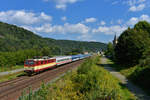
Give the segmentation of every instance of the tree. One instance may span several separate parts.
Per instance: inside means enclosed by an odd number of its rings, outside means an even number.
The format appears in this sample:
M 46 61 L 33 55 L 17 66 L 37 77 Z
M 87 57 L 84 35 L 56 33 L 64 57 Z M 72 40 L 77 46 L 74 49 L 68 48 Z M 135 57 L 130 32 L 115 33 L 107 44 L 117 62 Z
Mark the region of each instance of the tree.
M 136 28 L 130 29 L 129 27 L 127 30 L 122 33 L 118 40 L 118 44 L 116 45 L 115 52 L 115 57 L 117 62 L 123 65 L 131 66 L 135 65 L 139 63 L 139 61 L 142 57 L 143 52 L 147 49 L 150 45 L 149 33 L 145 31 L 144 31 L 141 29 L 136 30 Z
M 45 48 L 42 48 L 41 52 L 42 50 L 42 56 L 48 56 L 52 54 L 51 52 L 51 48 L 47 47 L 43 47 Z
M 66 55 L 73 55 L 82 54 L 83 52 L 84 51 L 80 48 L 78 49 L 74 49 L 70 52 L 67 52 Z
M 134 29 L 138 30 L 142 30 L 148 32 L 149 34 L 149 38 L 150 36 L 150 23 L 149 23 L 145 21 L 141 21 L 135 25 L 134 28 Z
M 0 66 L 2 70 L 3 70 L 3 69 L 5 66 L 7 62 L 6 58 L 1 54 L 0 55 Z
M 112 43 L 110 41 L 107 46 L 107 51 L 106 49 L 105 55 L 108 57 L 113 58 L 114 54 L 114 48 Z

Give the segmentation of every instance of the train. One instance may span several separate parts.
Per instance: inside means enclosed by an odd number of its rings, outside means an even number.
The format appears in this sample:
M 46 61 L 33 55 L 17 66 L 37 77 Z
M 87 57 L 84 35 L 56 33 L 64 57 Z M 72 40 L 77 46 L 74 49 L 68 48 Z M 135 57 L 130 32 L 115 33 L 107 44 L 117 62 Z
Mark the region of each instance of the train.
M 49 57 L 45 57 L 33 59 L 29 59 L 25 60 L 24 65 L 24 72 L 28 73 L 29 74 L 38 73 L 47 69 L 53 68 L 61 65 L 77 61 L 91 56 L 91 54 L 77 54 L 79 55 L 64 56 L 58 56 L 50 58 Z

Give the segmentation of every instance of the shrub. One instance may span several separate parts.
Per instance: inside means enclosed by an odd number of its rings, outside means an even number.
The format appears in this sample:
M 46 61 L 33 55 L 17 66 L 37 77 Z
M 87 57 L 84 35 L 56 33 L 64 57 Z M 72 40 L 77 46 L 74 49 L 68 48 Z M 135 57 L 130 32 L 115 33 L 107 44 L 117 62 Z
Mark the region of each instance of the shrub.
M 148 91 L 146 92 L 150 94 L 150 87 L 149 83 L 150 85 L 150 80 L 149 75 L 150 77 L 150 73 L 149 70 L 150 72 L 150 67 L 138 67 L 140 66 L 136 67 L 136 68 L 132 74 L 131 73 L 129 77 L 128 75 L 128 78 L 141 87 L 145 90 Z

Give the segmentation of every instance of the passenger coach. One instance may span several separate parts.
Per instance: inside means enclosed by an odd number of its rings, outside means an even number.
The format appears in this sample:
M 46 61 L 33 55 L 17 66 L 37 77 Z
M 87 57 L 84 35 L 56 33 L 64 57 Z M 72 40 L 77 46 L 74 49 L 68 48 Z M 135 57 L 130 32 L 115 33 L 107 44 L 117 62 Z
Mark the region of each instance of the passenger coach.
M 58 56 L 60 57 L 55 57 L 56 61 L 56 65 L 60 65 L 68 63 L 72 61 L 72 60 L 71 56 Z

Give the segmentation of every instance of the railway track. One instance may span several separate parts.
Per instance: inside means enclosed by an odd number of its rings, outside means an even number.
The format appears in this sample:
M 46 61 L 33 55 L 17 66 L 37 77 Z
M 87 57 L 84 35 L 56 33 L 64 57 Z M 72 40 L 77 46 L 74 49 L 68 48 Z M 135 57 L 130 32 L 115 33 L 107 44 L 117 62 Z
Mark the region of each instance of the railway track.
M 12 84 L 22 80 L 28 77 L 26 76 L 21 76 L 23 77 L 18 77 L 14 79 L 0 83 L 0 88 L 4 86 Z
M 82 60 L 74 62 L 64 65 L 63 65 L 57 68 L 43 72 L 43 73 L 29 77 L 25 76 L 20 77 L 13 80 L 8 81 L 6 82 L 0 83 L 0 100 L 16 100 L 21 94 L 25 88 L 32 87 L 33 91 L 34 90 L 40 87 L 40 86 L 42 82 L 46 83 L 53 79 L 54 79 L 60 75 L 68 71 L 69 70 L 78 66 L 84 61 Z

